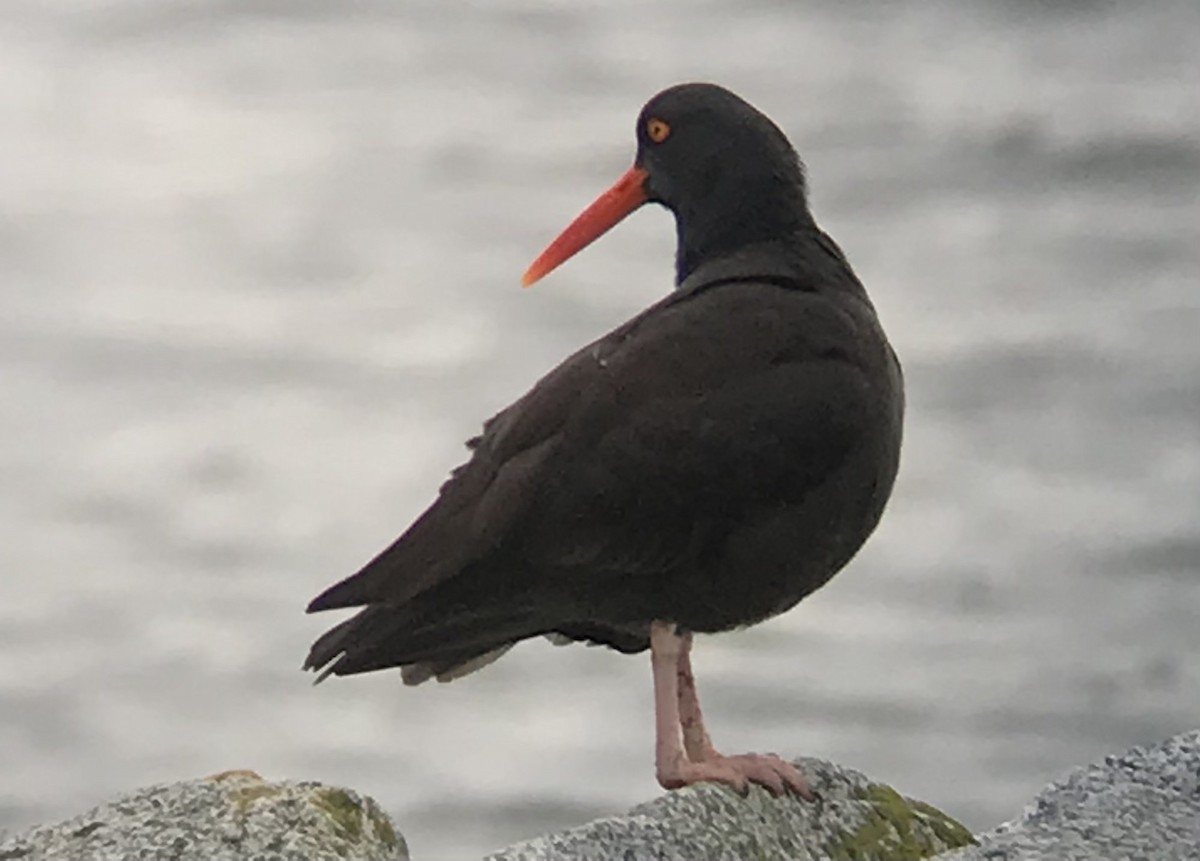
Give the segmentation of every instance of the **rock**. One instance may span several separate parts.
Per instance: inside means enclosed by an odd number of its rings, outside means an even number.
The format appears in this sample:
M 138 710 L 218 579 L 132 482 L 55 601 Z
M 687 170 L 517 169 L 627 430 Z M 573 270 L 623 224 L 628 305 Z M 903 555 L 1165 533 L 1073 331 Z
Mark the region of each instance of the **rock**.
M 1153 859 L 1157 861 L 1194 861 L 1200 857 L 1200 730 L 1193 730 L 1153 746 L 1134 749 L 1075 771 L 1039 793 L 1020 818 L 979 837 L 978 847 L 953 853 L 938 861 L 1126 861 L 1130 859 Z
M 486 861 L 687 861 L 748 861 L 752 859 L 787 859 L 791 861 L 814 859 L 884 859 L 892 861 L 927 858 L 974 842 L 971 833 L 952 818 L 929 805 L 903 797 L 892 788 L 869 780 L 862 774 L 816 759 L 797 760 L 821 798 L 815 805 L 792 797 L 774 798 L 757 786 L 743 799 L 724 786 L 703 784 L 672 792 L 632 809 L 628 814 L 597 820 L 579 827 L 516 844 L 487 857 Z
M 267 782 L 251 771 L 232 771 L 200 779 L 148 787 L 63 822 L 4 837 L 0 845 L 0 859 L 8 861 L 60 861 L 67 858 L 91 861 L 130 861 L 134 859 L 254 859 L 258 861 L 407 861 L 409 856 L 403 839 L 374 801 L 355 792 L 311 782 Z
M 722 786 L 705 784 L 670 793 L 616 816 L 517 844 L 490 855 L 486 861 L 745 861 L 752 859 L 892 861 L 935 857 L 940 861 L 1194 861 L 1200 854 L 1200 729 L 1153 746 L 1135 749 L 1075 771 L 1040 793 L 1020 818 L 976 838 L 949 816 L 852 770 L 811 758 L 798 761 L 822 799 L 814 805 L 791 797 L 775 798 L 756 787 L 744 799 Z M 207 778 L 149 787 L 59 824 L 0 836 L 0 861 L 48 861 L 65 858 L 105 861 L 200 858 L 325 861 L 408 861 L 406 843 L 375 802 L 357 793 L 312 782 L 267 782 L 252 772 L 229 772 Z

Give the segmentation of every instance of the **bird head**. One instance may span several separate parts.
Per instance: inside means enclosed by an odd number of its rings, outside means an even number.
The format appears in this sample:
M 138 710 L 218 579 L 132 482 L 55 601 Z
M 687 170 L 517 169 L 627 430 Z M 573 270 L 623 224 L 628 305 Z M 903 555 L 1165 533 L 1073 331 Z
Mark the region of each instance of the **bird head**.
M 752 244 L 780 239 L 812 222 L 807 207 L 803 167 L 785 135 L 770 119 L 732 92 L 713 84 L 693 83 L 674 86 L 653 97 L 641 110 L 636 125 L 637 151 L 633 166 L 561 233 L 527 270 L 522 282 L 528 287 L 591 243 L 648 201 L 662 205 L 674 213 L 677 229 L 677 284 L 702 261 Z

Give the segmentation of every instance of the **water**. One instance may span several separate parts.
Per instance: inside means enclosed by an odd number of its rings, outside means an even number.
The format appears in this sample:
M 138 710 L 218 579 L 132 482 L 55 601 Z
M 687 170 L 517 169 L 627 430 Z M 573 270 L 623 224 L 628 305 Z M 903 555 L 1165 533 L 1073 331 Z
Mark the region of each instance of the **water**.
M 662 211 L 642 212 L 532 292 L 516 286 L 526 263 L 565 222 L 629 164 L 636 110 L 663 85 L 694 78 L 720 81 L 749 97 L 788 130 L 809 165 L 815 210 L 866 281 L 908 372 L 910 410 L 902 475 L 882 527 L 846 573 L 782 620 L 699 644 L 696 663 L 714 735 L 721 747 L 822 755 L 862 769 L 984 828 L 1013 815 L 1041 784 L 1077 763 L 1195 726 L 1200 700 L 1195 612 L 1200 603 L 1200 79 L 1200 7 L 1185 1 L 1158 4 L 661 2 L 295 3 L 12 0 L 0 17 L 0 493 L 0 825 L 15 828 L 69 814 L 137 785 L 249 766 L 270 777 L 326 779 L 370 792 L 393 813 L 419 859 L 470 857 L 521 837 L 622 810 L 655 794 L 648 661 L 592 650 L 527 643 L 488 671 L 449 686 L 406 689 L 389 673 L 313 687 L 297 669 L 309 642 L 330 620 L 301 614 L 308 598 L 367 559 L 421 511 L 477 426 L 567 353 L 660 296 L 669 286 L 673 228 Z

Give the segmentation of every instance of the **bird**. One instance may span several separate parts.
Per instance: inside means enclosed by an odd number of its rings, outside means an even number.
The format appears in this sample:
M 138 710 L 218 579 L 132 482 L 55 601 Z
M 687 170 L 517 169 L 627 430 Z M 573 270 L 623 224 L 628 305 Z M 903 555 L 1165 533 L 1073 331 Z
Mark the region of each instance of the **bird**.
M 526 287 L 544 277 L 645 203 L 661 204 L 675 216 L 675 288 L 646 310 L 565 359 L 468 441 L 469 459 L 451 472 L 432 503 L 396 540 L 358 571 L 312 599 L 307 611 L 362 608 L 315 640 L 303 666 L 324 679 L 398 667 L 405 684 L 455 680 L 492 663 L 518 642 L 543 635 L 557 643 L 584 642 L 631 655 L 649 650 L 654 697 L 656 778 L 665 790 L 712 781 L 744 794 L 755 784 L 776 795 L 816 796 L 800 767 L 774 754 L 722 755 L 712 743 L 701 711 L 691 659 L 694 636 L 738 630 L 782 614 L 828 581 L 853 558 L 881 520 L 899 468 L 904 410 L 903 372 L 866 291 L 837 243 L 817 225 L 809 206 L 805 167 L 782 129 L 750 103 L 717 84 L 684 82 L 652 96 L 637 116 L 635 163 L 548 246 L 523 275 Z

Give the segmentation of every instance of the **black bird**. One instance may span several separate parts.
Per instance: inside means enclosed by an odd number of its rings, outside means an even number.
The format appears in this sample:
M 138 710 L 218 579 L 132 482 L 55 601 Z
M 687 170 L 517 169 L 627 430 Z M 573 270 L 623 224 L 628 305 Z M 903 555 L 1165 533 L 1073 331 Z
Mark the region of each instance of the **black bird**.
M 853 557 L 880 520 L 898 469 L 904 402 L 901 370 L 866 292 L 837 245 L 816 224 L 809 210 L 802 163 L 778 126 L 741 98 L 713 84 L 690 83 L 669 88 L 648 101 L 637 121 L 634 166 L 565 230 L 524 275 L 526 285 L 536 281 L 648 201 L 671 209 L 677 224 L 676 289 L 665 299 L 565 360 L 468 443 L 472 457 L 446 480 L 437 498 L 400 538 L 357 573 L 313 599 L 308 611 L 364 607 L 314 642 L 304 667 L 342 676 L 400 666 L 405 683 L 454 679 L 490 663 L 519 641 L 536 636 L 601 644 L 629 654 L 650 649 L 655 693 L 657 779 L 666 788 L 717 780 L 744 792 L 749 782 L 812 797 L 804 776 L 775 755 L 723 756 L 714 749 L 705 730 L 690 665 L 691 635 L 738 629 L 778 615 L 824 584 Z

